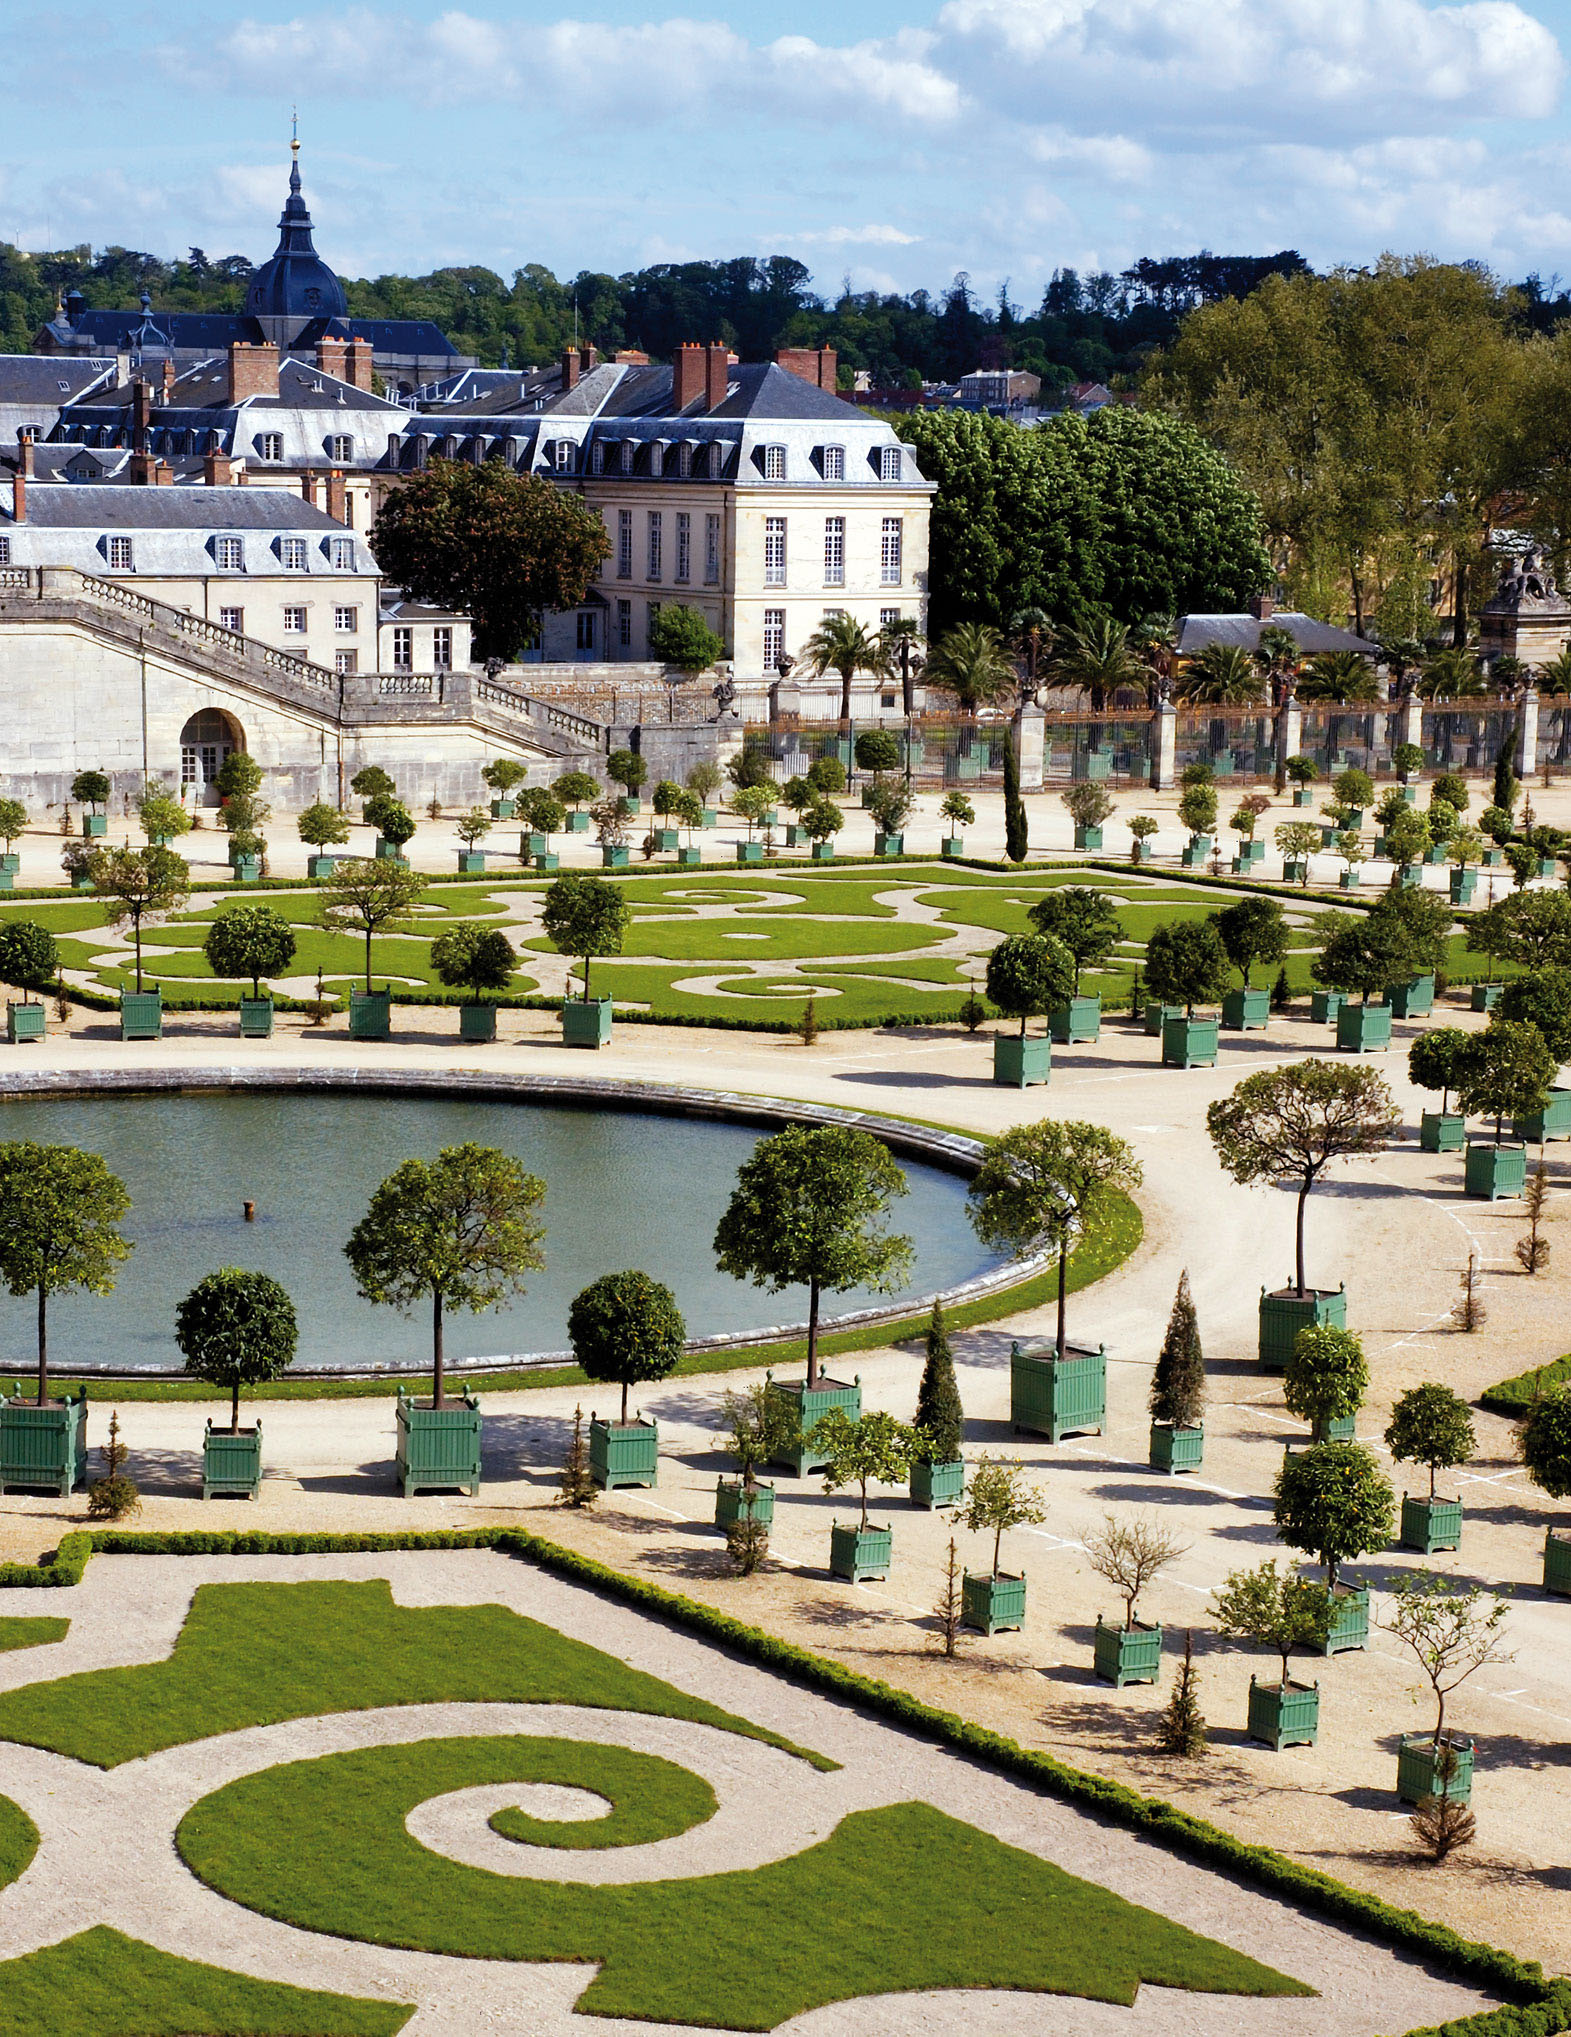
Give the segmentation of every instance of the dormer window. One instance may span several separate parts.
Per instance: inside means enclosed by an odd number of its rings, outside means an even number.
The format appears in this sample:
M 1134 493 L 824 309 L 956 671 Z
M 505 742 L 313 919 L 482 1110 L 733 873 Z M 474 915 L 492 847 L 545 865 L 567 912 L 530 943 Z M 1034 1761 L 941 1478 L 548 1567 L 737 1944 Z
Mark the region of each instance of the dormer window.
M 572 470 L 574 450 L 574 443 L 570 440 L 557 440 L 553 446 L 553 463 L 556 472 L 568 472 Z
M 629 475 L 633 474 L 636 455 L 636 443 L 631 440 L 624 440 L 620 447 L 620 470 L 622 474 Z
M 340 464 L 348 464 L 354 457 L 354 441 L 350 434 L 332 434 L 327 441 L 327 451 L 329 459 Z
M 764 481 L 783 482 L 786 478 L 786 448 L 782 445 L 767 445 L 762 450 L 762 468 Z
M 132 540 L 126 536 L 111 535 L 105 540 L 105 555 L 109 570 L 130 571 L 134 568 Z
M 821 463 L 823 479 L 827 482 L 843 482 L 845 478 L 845 450 L 843 446 L 833 445 L 821 448 Z
M 254 442 L 258 460 L 270 462 L 280 462 L 283 458 L 283 437 L 281 433 L 265 432 L 257 435 Z
M 678 474 L 682 479 L 690 478 L 692 471 L 692 447 L 690 442 L 685 441 L 678 447 Z
M 335 538 L 330 541 L 330 562 L 335 570 L 352 572 L 355 568 L 355 546 L 353 538 Z
M 725 446 L 723 441 L 717 439 L 711 441 L 708 448 L 708 475 L 711 480 L 717 480 L 723 477 L 725 458 Z
M 244 572 L 244 547 L 242 538 L 231 536 L 224 536 L 217 539 L 215 545 L 216 565 L 220 571 Z
M 289 537 L 279 540 L 278 553 L 281 566 L 286 571 L 306 571 L 308 567 L 308 548 L 306 539 Z
M 604 473 L 605 461 L 605 449 L 604 442 L 597 439 L 593 444 L 591 450 L 591 473 L 598 475 Z
M 902 449 L 898 446 L 884 446 L 879 449 L 879 478 L 882 483 L 899 483 L 902 477 Z
M 665 442 L 657 440 L 650 444 L 648 456 L 648 473 L 653 478 L 661 478 L 664 472 Z

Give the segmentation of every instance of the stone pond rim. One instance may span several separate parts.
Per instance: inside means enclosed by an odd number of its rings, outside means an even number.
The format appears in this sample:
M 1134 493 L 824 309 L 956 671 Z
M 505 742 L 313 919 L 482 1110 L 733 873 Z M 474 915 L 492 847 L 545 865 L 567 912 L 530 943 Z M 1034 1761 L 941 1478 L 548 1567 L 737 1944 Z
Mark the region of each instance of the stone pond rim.
M 631 1112 L 741 1124 L 772 1132 L 789 1124 L 838 1125 L 868 1131 L 903 1156 L 971 1179 L 980 1165 L 985 1141 L 964 1132 L 839 1106 L 629 1078 L 469 1071 L 214 1067 L 0 1072 L 0 1104 L 163 1095 L 197 1096 L 294 1093 L 461 1099 Z M 924 1314 L 938 1298 L 947 1309 L 1002 1297 L 1048 1270 L 1052 1255 L 1042 1254 L 1010 1261 L 936 1295 L 821 1319 L 820 1335 L 875 1328 Z M 688 1342 L 687 1354 L 722 1353 L 783 1343 L 806 1335 L 806 1320 L 722 1333 Z M 291 1368 L 290 1377 L 303 1381 L 360 1381 L 424 1376 L 428 1362 L 367 1367 Z M 65 1367 L 72 1379 L 158 1383 L 189 1382 L 183 1369 L 117 1368 L 81 1364 Z M 465 1362 L 458 1368 L 469 1379 L 573 1364 L 566 1351 L 513 1356 L 489 1365 Z M 0 1378 L 25 1375 L 30 1365 L 4 1365 Z

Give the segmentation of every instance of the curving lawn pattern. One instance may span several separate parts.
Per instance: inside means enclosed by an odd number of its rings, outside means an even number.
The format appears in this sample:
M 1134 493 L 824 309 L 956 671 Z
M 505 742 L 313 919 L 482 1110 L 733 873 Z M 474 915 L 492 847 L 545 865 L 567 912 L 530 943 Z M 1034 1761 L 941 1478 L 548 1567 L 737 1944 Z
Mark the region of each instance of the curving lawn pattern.
M 591 1851 L 645 1844 L 677 1836 L 714 1816 L 718 1803 L 710 1783 L 662 1757 L 612 1746 L 518 1737 L 445 1743 L 463 1748 L 470 1766 L 495 1764 L 495 1773 L 471 1776 L 471 1782 L 543 1782 L 585 1790 L 609 1801 L 607 1816 L 547 1821 L 513 1805 L 500 1808 L 488 1820 L 491 1829 L 516 1843 Z
M 45 1645 L 64 1639 L 70 1626 L 70 1619 L 45 1616 L 0 1616 L 0 1652 L 19 1650 Z

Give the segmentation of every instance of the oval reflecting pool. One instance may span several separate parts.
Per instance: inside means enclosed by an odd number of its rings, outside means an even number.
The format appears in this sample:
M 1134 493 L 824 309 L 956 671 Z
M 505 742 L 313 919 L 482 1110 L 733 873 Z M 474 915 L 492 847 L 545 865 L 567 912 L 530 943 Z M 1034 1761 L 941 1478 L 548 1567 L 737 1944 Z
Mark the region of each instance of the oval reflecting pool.
M 429 1306 L 408 1316 L 360 1300 L 342 1248 L 377 1185 L 401 1161 L 469 1140 L 501 1148 L 545 1180 L 545 1267 L 519 1301 L 485 1315 L 449 1315 L 445 1342 L 450 1360 L 495 1359 L 567 1347 L 566 1313 L 573 1296 L 601 1273 L 637 1266 L 672 1286 L 693 1338 L 804 1319 L 806 1290 L 769 1291 L 734 1281 L 715 1269 L 711 1240 L 739 1168 L 763 1134 L 754 1128 L 704 1120 L 507 1101 L 283 1093 L 20 1101 L 0 1111 L 0 1139 L 72 1144 L 101 1154 L 133 1198 L 123 1229 L 136 1247 L 108 1297 L 57 1296 L 49 1309 L 51 1365 L 179 1366 L 172 1330 L 176 1304 L 205 1273 L 228 1264 L 272 1273 L 294 1297 L 300 1326 L 299 1365 L 312 1367 L 421 1363 L 430 1357 Z M 903 1160 L 910 1193 L 891 1208 L 891 1227 L 913 1237 L 916 1257 L 908 1299 L 951 1287 L 998 1263 L 977 1241 L 965 1216 L 965 1181 L 937 1168 Z M 0 1291 L 0 1351 L 13 1363 L 35 1356 L 34 1303 Z M 885 1299 L 855 1292 L 825 1299 L 826 1315 Z M 243 1220 L 246 1200 L 256 1203 L 256 1221 Z

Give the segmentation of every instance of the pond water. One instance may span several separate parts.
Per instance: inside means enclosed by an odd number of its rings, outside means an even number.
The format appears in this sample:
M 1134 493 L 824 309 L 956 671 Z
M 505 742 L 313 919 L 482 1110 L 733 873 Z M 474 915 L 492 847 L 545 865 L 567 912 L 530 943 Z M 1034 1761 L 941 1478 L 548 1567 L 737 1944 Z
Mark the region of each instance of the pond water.
M 268 1272 L 290 1290 L 300 1323 L 299 1365 L 321 1367 L 423 1362 L 430 1356 L 429 1305 L 408 1316 L 360 1300 L 342 1248 L 378 1183 L 402 1161 L 469 1140 L 501 1148 L 545 1180 L 545 1265 L 522 1298 L 497 1312 L 447 1317 L 449 1359 L 492 1359 L 567 1348 L 567 1310 L 574 1295 L 601 1273 L 637 1266 L 671 1286 L 694 1337 L 804 1319 L 806 1290 L 769 1291 L 734 1281 L 715 1269 L 711 1240 L 740 1166 L 762 1135 L 753 1128 L 699 1120 L 494 1101 L 282 1094 L 18 1101 L 0 1108 L 0 1138 L 76 1145 L 101 1154 L 133 1198 L 123 1230 L 136 1246 L 108 1297 L 58 1296 L 49 1305 L 51 1364 L 179 1367 L 172 1329 L 176 1304 L 204 1274 L 226 1264 Z M 958 1284 L 997 1262 L 979 1246 L 965 1216 L 964 1180 L 934 1167 L 904 1162 L 910 1193 L 892 1207 L 892 1227 L 912 1236 L 917 1252 L 911 1298 Z M 36 1355 L 34 1303 L 0 1290 L 0 1356 L 25 1363 Z M 826 1299 L 826 1313 L 850 1310 L 880 1298 L 856 1293 Z M 256 1203 L 256 1221 L 244 1221 L 244 1201 Z

